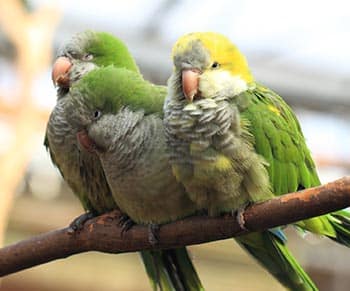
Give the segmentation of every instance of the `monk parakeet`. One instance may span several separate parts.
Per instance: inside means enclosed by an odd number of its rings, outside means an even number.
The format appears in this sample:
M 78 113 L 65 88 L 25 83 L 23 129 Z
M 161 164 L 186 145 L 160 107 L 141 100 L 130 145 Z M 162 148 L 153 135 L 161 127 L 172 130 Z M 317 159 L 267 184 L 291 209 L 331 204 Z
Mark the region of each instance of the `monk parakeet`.
M 87 155 L 78 149 L 76 141 L 76 136 L 71 127 L 61 117 L 63 113 L 58 111 L 56 107 L 51 115 L 47 128 L 45 139 L 45 145 L 49 151 L 53 163 L 57 166 L 65 180 L 80 200 L 85 210 L 87 210 L 97 215 L 111 210 L 117 207 L 111 195 L 100 164 L 98 158 L 94 155 Z M 57 96 L 59 100 L 65 97 L 71 85 L 80 80 L 83 75 L 96 68 L 112 64 L 116 66 L 125 67 L 136 72 L 139 72 L 135 62 L 122 41 L 107 33 L 101 32 L 86 31 L 75 35 L 63 45 L 59 50 L 57 58 L 53 66 L 52 74 L 52 78 L 58 89 Z
M 192 201 L 212 215 L 239 210 L 249 203 L 265 200 L 285 193 L 292 192 L 320 184 L 314 163 L 307 147 L 299 124 L 291 108 L 273 91 L 255 82 L 245 58 L 231 41 L 221 34 L 210 33 L 194 33 L 183 36 L 175 43 L 172 54 L 174 69 L 168 83 L 168 94 L 164 107 L 164 121 L 173 171 L 179 181 L 183 183 Z M 276 230 L 250 234 L 236 239 L 238 242 L 276 277 L 283 284 L 293 290 L 316 290 L 315 286 L 288 251 L 280 230 L 276 236 Z M 296 223 L 300 228 L 318 234 L 327 236 L 332 239 L 349 246 L 350 238 L 348 216 L 340 212 Z
M 60 49 L 58 57 L 54 65 L 52 75 L 54 81 L 58 87 L 58 98 L 57 103 L 51 114 L 47 127 L 45 141 L 45 145 L 49 151 L 53 162 L 58 168 L 66 181 L 80 200 L 85 210 L 95 215 L 109 211 L 118 207 L 112 195 L 99 159 L 95 154 L 88 153 L 81 148 L 77 140 L 77 135 L 80 128 L 76 127 L 76 123 L 70 123 L 67 117 L 75 115 L 82 110 L 78 107 L 71 107 L 72 103 L 78 106 L 74 100 L 74 96 L 70 93 L 71 88 L 75 83 L 79 83 L 81 78 L 92 70 L 109 65 L 127 69 L 140 77 L 138 68 L 134 60 L 123 43 L 118 39 L 107 33 L 87 31 L 75 36 Z M 175 250 L 157 251 L 145 251 L 140 253 L 154 289 L 169 290 L 185 290 L 181 287 L 192 285 L 188 290 L 201 290 L 201 285 L 185 248 Z M 112 81 L 118 84 L 120 80 L 116 79 Z M 162 97 L 164 100 L 165 94 L 164 88 Z M 88 80 L 94 83 L 93 79 Z
M 126 213 L 135 222 L 139 224 L 162 224 L 196 213 L 196 205 L 189 198 L 182 184 L 178 183 L 173 175 L 166 150 L 166 142 L 161 114 L 166 88 L 161 86 L 156 86 L 145 80 L 139 75 L 127 70 L 110 66 L 90 72 L 76 85 L 71 88 L 70 97 L 72 103 L 66 105 L 65 111 L 70 113 L 67 117 L 69 123 L 82 130 L 77 133 L 80 144 L 87 152 L 96 153 L 99 157 L 114 198 L 121 210 Z

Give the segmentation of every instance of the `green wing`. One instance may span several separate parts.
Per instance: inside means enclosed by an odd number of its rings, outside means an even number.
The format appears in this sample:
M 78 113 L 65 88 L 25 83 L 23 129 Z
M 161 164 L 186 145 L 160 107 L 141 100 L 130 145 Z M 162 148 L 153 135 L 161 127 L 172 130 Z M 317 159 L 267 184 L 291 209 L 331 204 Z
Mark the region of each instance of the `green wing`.
M 269 89 L 258 84 L 255 88 L 247 91 L 238 96 L 238 104 L 240 104 L 243 123 L 247 125 L 247 129 L 254 139 L 254 145 L 257 152 L 265 158 L 269 165 L 268 170 L 271 185 L 275 195 L 280 195 L 320 185 L 320 181 L 317 174 L 315 164 L 308 149 L 298 121 L 292 110 L 284 101 L 281 97 Z M 349 224 L 350 214 L 345 212 L 338 212 L 306 220 L 295 223 L 299 227 L 317 234 L 325 235 L 345 245 L 350 246 L 350 229 Z
M 254 137 L 256 151 L 265 158 L 269 165 L 268 170 L 272 187 L 275 195 L 279 195 L 319 185 L 320 183 L 314 162 L 308 149 L 298 121 L 290 107 L 284 102 L 282 98 L 272 91 L 258 84 L 255 89 L 243 93 L 246 100 L 249 100 L 249 105 L 242 111 L 242 117 L 248 121 L 248 130 Z

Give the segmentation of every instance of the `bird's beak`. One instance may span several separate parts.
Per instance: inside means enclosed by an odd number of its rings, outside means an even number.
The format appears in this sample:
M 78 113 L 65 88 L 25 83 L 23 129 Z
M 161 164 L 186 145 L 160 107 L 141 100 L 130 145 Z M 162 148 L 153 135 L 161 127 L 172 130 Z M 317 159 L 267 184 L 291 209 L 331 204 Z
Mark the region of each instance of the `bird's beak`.
M 88 135 L 86 131 L 87 130 L 82 130 L 78 132 L 76 136 L 77 136 L 77 139 L 81 147 L 82 146 L 87 152 L 91 153 L 94 153 L 96 149 L 96 146 L 94 142 Z
M 184 69 L 182 72 L 182 89 L 184 94 L 186 98 L 189 102 L 192 102 L 195 96 L 198 94 L 199 78 L 201 72 L 197 69 Z
M 66 57 L 58 57 L 55 62 L 53 66 L 52 73 L 52 79 L 55 86 L 59 86 L 61 87 L 68 88 L 70 83 L 69 76 L 69 72 L 72 65 L 71 61 Z

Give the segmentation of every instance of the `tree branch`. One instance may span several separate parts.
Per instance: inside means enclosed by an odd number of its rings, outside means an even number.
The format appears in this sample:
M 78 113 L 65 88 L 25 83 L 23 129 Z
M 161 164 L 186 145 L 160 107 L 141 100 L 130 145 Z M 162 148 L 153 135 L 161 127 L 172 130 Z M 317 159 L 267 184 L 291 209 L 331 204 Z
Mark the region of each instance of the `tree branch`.
M 335 211 L 350 206 L 350 177 L 345 177 L 328 184 L 298 192 L 288 194 L 260 203 L 249 206 L 243 213 L 246 229 L 241 228 L 235 217 L 228 216 L 216 217 L 197 216 L 191 217 L 161 226 L 159 233 L 159 243 L 155 248 L 162 249 L 178 247 L 196 244 L 238 236 L 251 231 L 260 231 L 277 226 L 286 224 Z M 137 225 L 121 236 L 121 228 L 117 225 L 120 214 L 117 210 L 89 220 L 80 232 L 72 234 L 66 228 L 42 234 L 37 236 L 0 249 L 0 277 L 31 267 L 75 254 L 88 251 L 98 251 L 110 253 L 120 253 L 137 251 L 154 248 L 148 241 L 148 227 Z

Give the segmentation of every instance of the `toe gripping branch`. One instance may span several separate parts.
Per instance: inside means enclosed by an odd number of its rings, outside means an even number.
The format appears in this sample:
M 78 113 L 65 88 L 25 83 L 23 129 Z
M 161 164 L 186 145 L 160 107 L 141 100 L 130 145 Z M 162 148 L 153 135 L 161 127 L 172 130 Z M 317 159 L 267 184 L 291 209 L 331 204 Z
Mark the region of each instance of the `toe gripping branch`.
M 67 231 L 69 234 L 73 234 L 83 229 L 85 223 L 89 220 L 97 216 L 95 213 L 88 211 L 77 217 L 71 222 Z
M 250 230 L 246 227 L 246 223 L 244 215 L 247 208 L 250 204 L 246 204 L 238 209 L 238 210 L 233 213 L 232 212 L 232 216 L 236 215 L 236 217 L 239 227 L 240 225 L 241 230 L 248 231 Z
M 149 242 L 152 246 L 156 246 L 159 242 L 159 234 L 160 226 L 157 224 L 149 224 L 148 227 L 148 238 Z
M 136 224 L 130 219 L 130 217 L 125 214 L 121 214 L 123 215 L 120 215 L 118 224 L 121 228 L 121 234 L 122 236 Z

